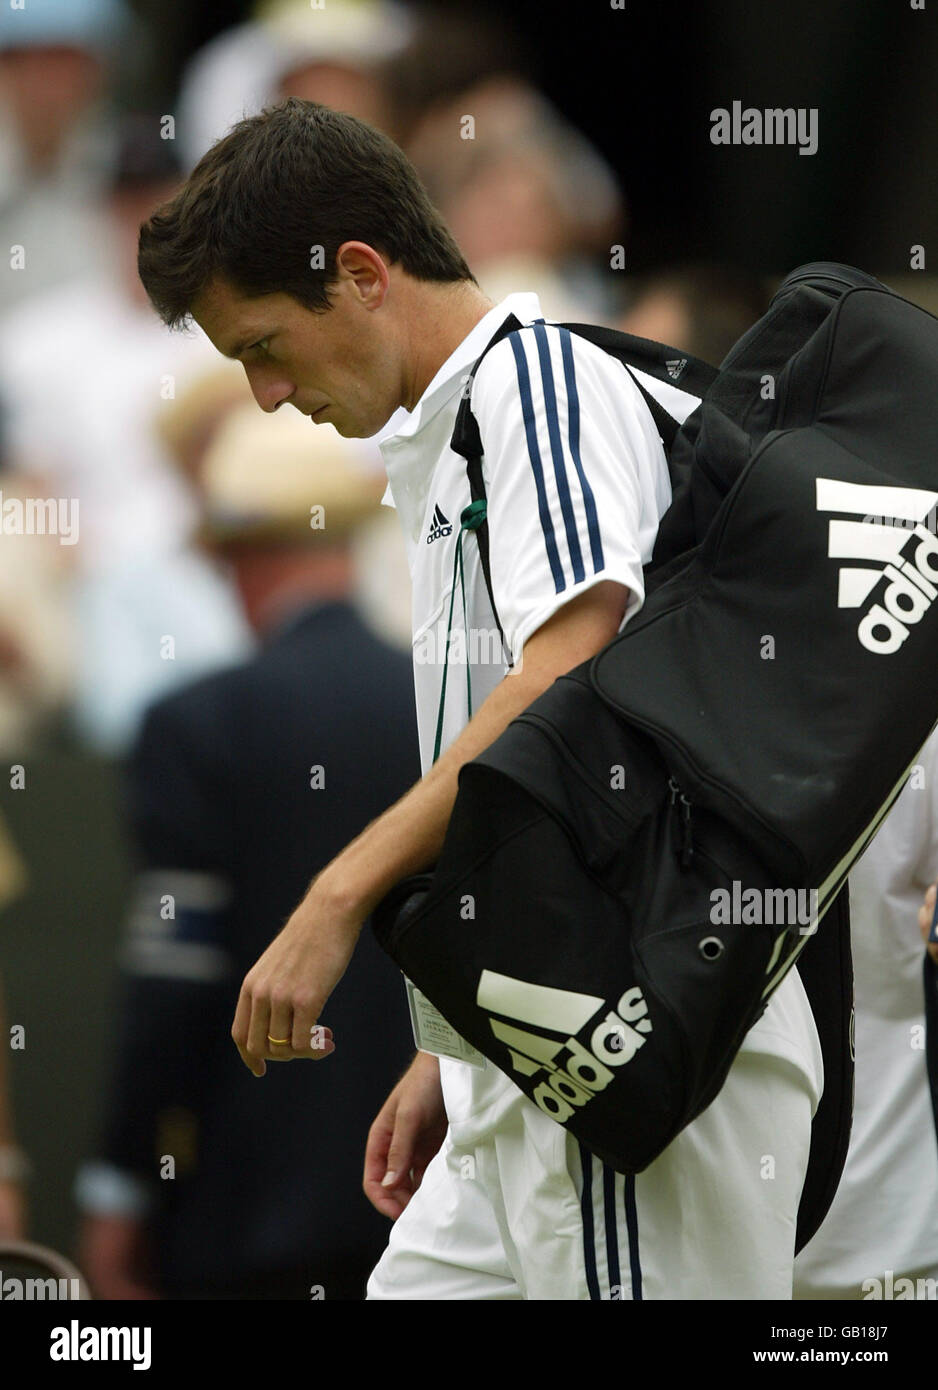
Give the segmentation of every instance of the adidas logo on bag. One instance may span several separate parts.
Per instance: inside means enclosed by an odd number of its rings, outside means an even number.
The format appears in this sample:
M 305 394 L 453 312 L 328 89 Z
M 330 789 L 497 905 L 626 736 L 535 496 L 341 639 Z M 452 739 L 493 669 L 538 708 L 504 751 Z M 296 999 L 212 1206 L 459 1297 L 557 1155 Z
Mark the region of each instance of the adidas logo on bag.
M 832 558 L 872 562 L 862 567 L 842 566 L 839 573 L 838 608 L 860 608 L 884 580 L 886 585 L 862 616 L 856 631 L 861 644 L 873 654 L 895 654 L 909 635 L 910 628 L 920 621 L 938 595 L 938 537 L 922 524 L 938 501 L 938 493 L 916 488 L 860 485 L 820 477 L 816 479 L 818 511 L 861 515 L 864 520 L 830 520 L 828 554 Z M 886 517 L 905 524 L 883 524 Z
M 477 1006 L 502 1017 L 488 1019 L 494 1035 L 508 1047 L 514 1070 L 529 1078 L 544 1071 L 544 1077 L 531 1096 L 540 1109 L 562 1124 L 614 1079 L 615 1069 L 631 1061 L 653 1030 L 646 1003 L 639 987 L 627 988 L 613 1010 L 601 997 L 538 985 L 484 969 L 480 976 L 476 999 Z M 524 1024 L 564 1036 L 549 1037 L 515 1025 Z M 575 1036 L 592 1024 L 592 1029 L 583 1042 Z
M 435 504 L 433 518 L 427 539 L 427 545 L 436 540 L 450 535 L 452 531 L 452 526 L 441 510 L 438 504 Z

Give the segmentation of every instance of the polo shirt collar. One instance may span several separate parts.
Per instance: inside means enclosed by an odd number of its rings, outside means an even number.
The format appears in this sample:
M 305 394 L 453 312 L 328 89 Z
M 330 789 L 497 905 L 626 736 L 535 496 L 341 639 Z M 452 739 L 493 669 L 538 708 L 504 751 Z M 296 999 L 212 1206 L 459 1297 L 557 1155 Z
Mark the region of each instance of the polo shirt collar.
M 402 424 L 395 433 L 382 440 L 382 444 L 414 437 L 460 389 L 463 376 L 470 370 L 498 328 L 510 314 L 514 314 L 523 325 L 542 316 L 537 294 L 533 292 L 518 292 L 508 296 L 484 315 L 441 366 L 410 413 L 405 416 Z

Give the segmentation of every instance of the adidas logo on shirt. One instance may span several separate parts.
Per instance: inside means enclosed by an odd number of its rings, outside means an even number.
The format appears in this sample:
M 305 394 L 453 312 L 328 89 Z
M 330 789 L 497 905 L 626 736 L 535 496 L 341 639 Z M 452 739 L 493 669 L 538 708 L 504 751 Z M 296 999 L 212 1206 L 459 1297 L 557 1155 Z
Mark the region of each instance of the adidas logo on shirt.
M 452 531 L 452 526 L 441 510 L 438 504 L 435 504 L 433 518 L 427 539 L 427 545 L 436 540 L 450 535 Z
M 839 571 L 838 608 L 860 608 L 879 590 L 861 618 L 857 630 L 860 643 L 871 653 L 888 655 L 897 652 L 938 596 L 938 538 L 922 524 L 938 500 L 938 494 L 917 488 L 861 485 L 819 477 L 816 481 L 818 511 L 862 515 L 862 521 L 834 519 L 829 522 L 829 558 L 867 561 L 864 566 L 844 565 Z M 906 524 L 882 524 L 886 517 Z
M 613 1010 L 601 997 L 538 985 L 484 969 L 480 976 L 476 999 L 478 1006 L 500 1016 L 488 1018 L 494 1035 L 508 1047 L 514 1070 L 529 1078 L 543 1072 L 545 1077 L 536 1087 L 531 1098 L 545 1114 L 562 1124 L 614 1079 L 615 1069 L 631 1061 L 653 1030 L 646 1003 L 639 987 L 627 988 Z M 546 1037 L 543 1028 L 555 1035 Z

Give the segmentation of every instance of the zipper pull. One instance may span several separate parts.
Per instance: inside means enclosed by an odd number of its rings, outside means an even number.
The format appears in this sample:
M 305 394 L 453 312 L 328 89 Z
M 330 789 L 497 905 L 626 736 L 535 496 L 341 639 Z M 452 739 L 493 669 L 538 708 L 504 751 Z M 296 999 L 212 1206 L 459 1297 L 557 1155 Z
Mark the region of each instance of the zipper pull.
M 694 853 L 691 816 L 691 803 L 681 790 L 676 780 L 672 774 L 669 778 L 669 787 L 671 794 L 671 806 L 675 807 L 679 798 L 681 805 L 681 828 L 680 861 L 681 867 L 686 869 L 691 866 Z

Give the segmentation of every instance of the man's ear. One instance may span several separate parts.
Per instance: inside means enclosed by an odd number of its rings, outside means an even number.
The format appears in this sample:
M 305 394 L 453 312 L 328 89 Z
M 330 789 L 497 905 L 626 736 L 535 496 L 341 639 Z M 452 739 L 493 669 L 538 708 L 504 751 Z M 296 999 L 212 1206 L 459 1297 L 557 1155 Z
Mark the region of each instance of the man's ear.
M 341 244 L 336 253 L 336 270 L 340 276 L 351 281 L 356 294 L 365 308 L 378 308 L 383 302 L 390 284 L 389 264 L 380 252 L 366 243 L 358 241 L 348 241 Z

